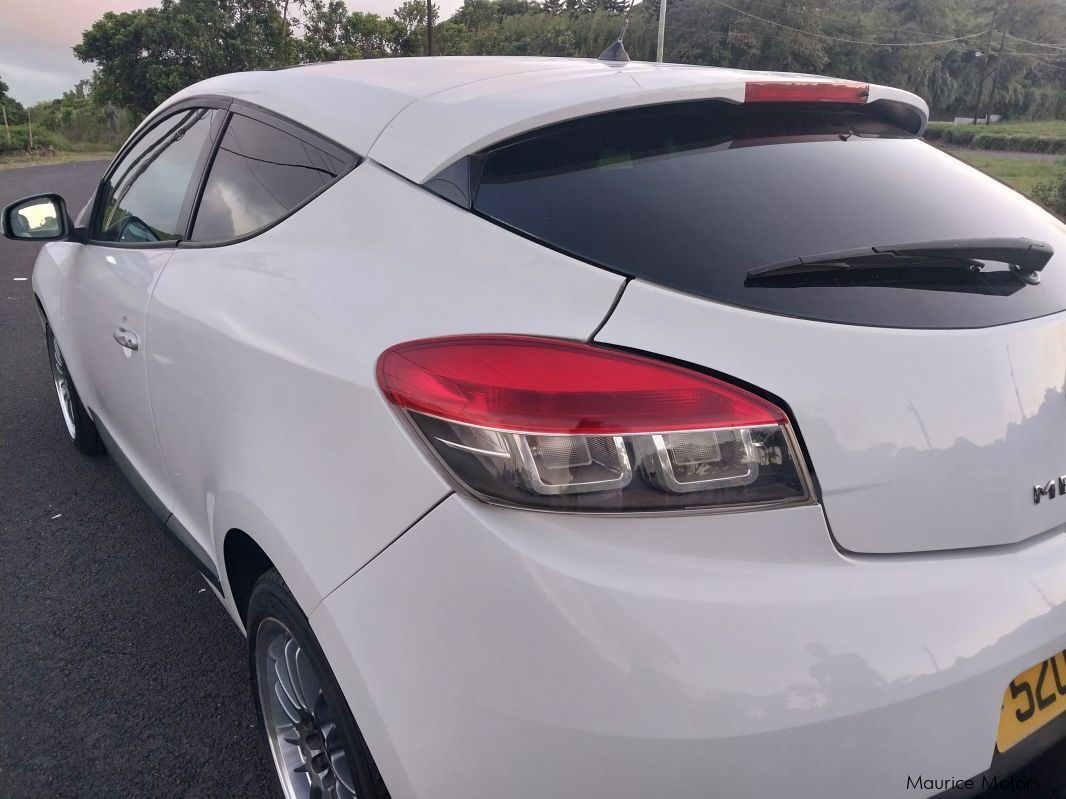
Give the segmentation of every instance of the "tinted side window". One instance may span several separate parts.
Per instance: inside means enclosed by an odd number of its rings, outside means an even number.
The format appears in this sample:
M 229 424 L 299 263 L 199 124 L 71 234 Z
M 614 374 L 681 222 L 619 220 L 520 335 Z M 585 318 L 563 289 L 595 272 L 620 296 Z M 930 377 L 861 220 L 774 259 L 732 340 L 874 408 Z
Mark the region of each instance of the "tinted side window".
M 344 171 L 345 162 L 301 139 L 272 126 L 235 113 L 227 126 L 208 178 L 193 228 L 192 241 L 225 241 L 262 229 L 291 212 Z
M 225 115 L 223 111 L 199 109 L 177 114 L 165 120 L 137 143 L 123 159 L 110 179 L 95 238 L 104 241 L 149 243 L 184 238 L 184 225 L 195 191 L 198 176 Z

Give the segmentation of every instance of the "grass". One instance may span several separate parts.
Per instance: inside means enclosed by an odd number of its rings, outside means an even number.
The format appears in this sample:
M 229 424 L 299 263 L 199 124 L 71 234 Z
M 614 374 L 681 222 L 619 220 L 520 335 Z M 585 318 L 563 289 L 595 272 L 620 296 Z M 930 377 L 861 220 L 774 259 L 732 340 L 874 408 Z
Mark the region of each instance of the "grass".
M 931 126 L 942 128 L 963 129 L 992 132 L 1014 135 L 1025 135 L 1059 137 L 1066 137 L 1066 120 L 1047 120 L 1043 121 L 1019 122 L 1009 122 L 993 123 L 989 125 L 980 124 L 976 126 L 970 125 L 956 125 L 944 122 L 931 122 Z
M 1066 120 L 1046 120 L 1031 122 L 1014 122 L 974 125 L 943 123 L 931 123 L 925 134 L 926 140 L 949 146 L 969 147 L 977 150 L 1025 152 L 1044 154 L 1066 154 Z
M 92 160 L 111 160 L 114 156 L 115 152 L 101 151 L 69 152 L 60 151 L 49 155 L 20 153 L 14 154 L 0 154 L 0 170 L 6 170 L 32 166 Z
M 1056 172 L 1063 173 L 1066 169 L 1066 158 L 1053 161 L 998 157 L 988 152 L 969 150 L 953 150 L 951 153 L 973 166 L 1006 183 L 1017 190 L 1031 197 L 1033 189 L 1037 184 L 1053 180 Z

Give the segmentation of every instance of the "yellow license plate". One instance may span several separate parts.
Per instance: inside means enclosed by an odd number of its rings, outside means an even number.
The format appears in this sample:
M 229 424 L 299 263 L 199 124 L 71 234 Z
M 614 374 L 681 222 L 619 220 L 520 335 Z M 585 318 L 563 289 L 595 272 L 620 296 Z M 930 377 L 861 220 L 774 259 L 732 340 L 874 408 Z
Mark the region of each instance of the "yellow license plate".
M 1009 685 L 1004 694 L 996 744 L 998 752 L 1004 752 L 1066 711 L 1066 652 L 1061 652 L 1018 675 Z

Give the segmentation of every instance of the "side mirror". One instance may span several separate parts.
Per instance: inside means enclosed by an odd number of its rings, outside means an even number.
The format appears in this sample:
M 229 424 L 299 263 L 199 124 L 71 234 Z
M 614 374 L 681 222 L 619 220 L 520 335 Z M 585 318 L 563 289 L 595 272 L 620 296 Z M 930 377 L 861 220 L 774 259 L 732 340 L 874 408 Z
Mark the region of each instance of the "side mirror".
M 56 194 L 44 194 L 22 199 L 4 208 L 2 219 L 3 235 L 9 239 L 23 241 L 58 241 L 70 238 L 73 228 L 73 224 L 68 214 L 63 198 Z

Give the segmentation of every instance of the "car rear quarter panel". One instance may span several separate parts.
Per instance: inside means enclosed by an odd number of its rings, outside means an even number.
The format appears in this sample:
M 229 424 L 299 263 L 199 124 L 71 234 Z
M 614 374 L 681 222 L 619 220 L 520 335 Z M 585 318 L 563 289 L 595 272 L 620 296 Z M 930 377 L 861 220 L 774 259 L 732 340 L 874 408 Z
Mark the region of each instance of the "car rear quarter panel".
M 834 548 L 820 508 L 812 506 L 746 513 L 620 519 L 495 508 L 453 495 L 321 604 L 310 618 L 395 799 L 599 798 L 756 799 L 779 795 L 828 799 L 900 799 L 932 792 L 907 789 L 907 776 L 968 777 L 986 770 L 992 760 L 1004 690 L 1015 675 L 1066 646 L 1066 538 L 1057 534 L 1026 544 L 973 553 L 854 557 Z
M 547 250 L 480 219 L 368 162 L 287 220 L 259 236 L 227 247 L 178 248 L 151 300 L 147 330 L 151 397 L 163 454 L 175 490 L 175 517 L 221 561 L 225 533 L 239 527 L 261 544 L 308 613 L 330 591 L 386 547 L 451 490 L 380 395 L 375 376 L 376 358 L 391 344 L 424 337 L 473 332 L 509 332 L 587 339 L 606 315 L 621 286 L 621 278 Z

